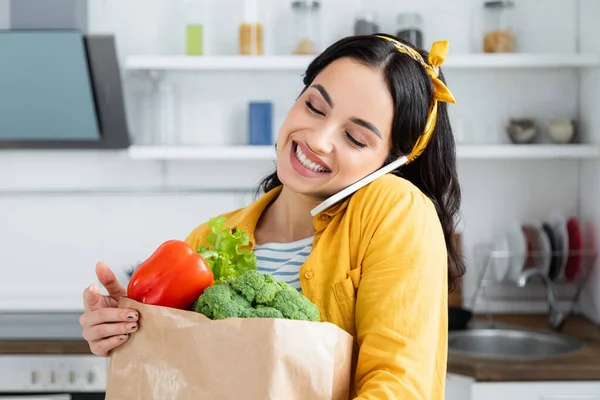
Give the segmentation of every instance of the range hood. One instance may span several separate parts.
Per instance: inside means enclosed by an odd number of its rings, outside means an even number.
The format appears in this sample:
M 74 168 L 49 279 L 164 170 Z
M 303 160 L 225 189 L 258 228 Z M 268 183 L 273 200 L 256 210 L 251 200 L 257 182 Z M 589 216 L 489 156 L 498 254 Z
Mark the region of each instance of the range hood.
M 113 149 L 129 147 L 130 142 L 122 90 L 122 85 L 114 37 L 109 35 L 85 35 L 77 30 L 0 30 L 0 148 L 102 148 Z

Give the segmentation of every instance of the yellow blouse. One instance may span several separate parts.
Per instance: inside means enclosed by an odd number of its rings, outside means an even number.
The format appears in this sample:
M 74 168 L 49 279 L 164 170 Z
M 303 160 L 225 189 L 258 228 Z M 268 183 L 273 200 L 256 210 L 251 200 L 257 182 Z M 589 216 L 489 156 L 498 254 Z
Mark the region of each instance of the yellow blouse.
M 391 175 L 386 175 L 366 186 L 344 201 L 314 217 L 315 234 L 312 252 L 300 270 L 302 292 L 320 308 L 323 320 L 335 324 L 355 337 L 356 341 L 354 376 L 354 386 L 351 390 L 351 399 L 370 400 L 396 399 L 411 400 L 435 400 L 444 398 L 447 357 L 447 253 L 442 229 L 433 204 L 419 189 L 407 180 Z M 251 245 L 254 245 L 254 231 L 261 214 L 280 192 L 280 187 L 267 193 L 247 207 L 224 214 L 229 228 L 237 227 L 250 233 Z M 211 232 L 205 222 L 192 231 L 186 240 L 195 249 Z

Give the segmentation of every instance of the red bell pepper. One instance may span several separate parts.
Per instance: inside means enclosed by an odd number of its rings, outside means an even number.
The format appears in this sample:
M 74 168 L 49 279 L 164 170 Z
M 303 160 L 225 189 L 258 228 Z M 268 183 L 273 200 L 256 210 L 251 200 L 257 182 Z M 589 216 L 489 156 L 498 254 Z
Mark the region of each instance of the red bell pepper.
M 211 286 L 214 282 L 214 275 L 204 258 L 198 254 L 185 242 L 177 240 L 171 240 L 165 242 L 156 249 L 154 253 L 135 270 L 130 279 L 127 290 L 127 296 L 132 299 L 145 304 L 182 309 L 188 309 L 194 303 L 207 287 Z

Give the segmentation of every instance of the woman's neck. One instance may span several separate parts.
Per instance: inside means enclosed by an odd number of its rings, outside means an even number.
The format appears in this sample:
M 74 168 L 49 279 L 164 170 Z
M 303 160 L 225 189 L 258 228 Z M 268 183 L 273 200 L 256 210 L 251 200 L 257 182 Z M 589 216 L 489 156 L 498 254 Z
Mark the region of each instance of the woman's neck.
M 255 236 L 258 243 L 275 242 L 290 242 L 314 236 L 315 230 L 313 223 L 313 218 L 310 211 L 319 204 L 322 200 L 293 192 L 284 186 L 276 200 L 265 210 L 256 228 Z

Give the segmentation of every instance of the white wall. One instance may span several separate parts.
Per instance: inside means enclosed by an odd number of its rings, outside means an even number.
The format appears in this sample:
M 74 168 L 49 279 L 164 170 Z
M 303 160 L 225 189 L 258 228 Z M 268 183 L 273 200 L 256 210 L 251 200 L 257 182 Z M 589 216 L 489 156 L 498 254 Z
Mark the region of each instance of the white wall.
M 582 205 L 581 214 L 588 236 L 588 246 L 600 249 L 600 232 L 598 232 L 600 225 L 600 162 L 596 160 L 583 163 L 581 174 L 581 193 Z M 582 127 L 587 134 L 587 141 L 600 144 L 600 113 L 598 113 L 598 104 L 600 104 L 600 68 L 585 70 L 580 81 L 581 92 L 580 97 L 581 110 L 580 115 Z M 581 0 L 586 12 L 582 14 L 581 29 L 581 51 L 600 52 L 600 35 L 598 34 L 597 17 L 600 13 L 600 2 L 593 0 Z M 589 316 L 600 324 L 600 272 L 597 267 L 599 265 L 596 261 L 596 268 L 592 270 L 582 302 L 582 307 Z M 595 238 L 588 233 L 591 229 L 596 231 Z
M 0 0 L 0 30 L 2 29 L 6 29 L 9 27 L 10 13 L 10 1 L 8 0 Z
M 247 204 L 252 199 L 250 191 L 271 166 L 266 162 L 218 165 L 188 162 L 168 163 L 133 161 L 118 152 L 0 152 L 0 265 L 6 273 L 0 281 L 0 308 L 79 308 L 81 290 L 94 280 L 93 265 L 99 258 L 120 270 L 147 256 L 160 241 L 173 237 L 184 238 L 193 227 L 215 214 Z M 574 161 L 460 161 L 459 172 L 463 188 L 464 244 L 469 263 L 465 289 L 466 298 L 471 294 L 477 266 L 473 264 L 473 248 L 477 244 L 494 240 L 513 221 L 541 221 L 557 208 L 569 216 L 579 213 L 579 164 Z M 445 74 L 459 105 L 452 106 L 452 118 L 463 127 L 465 140 L 471 143 L 507 143 L 503 126 L 510 116 L 538 117 L 543 125 L 549 117 L 566 116 L 578 117 L 579 91 L 577 74 L 569 70 L 449 71 Z M 300 89 L 300 76 L 289 73 L 247 73 L 234 76 L 230 73 L 172 74 L 165 80 L 177 83 L 181 99 L 181 141 L 192 144 L 237 144 L 246 142 L 245 110 L 248 100 L 273 100 L 278 125 Z M 131 54 L 175 54 L 183 52 L 183 15 L 174 0 L 91 0 L 90 5 L 90 27 L 93 32 L 115 31 L 121 58 Z M 417 10 L 425 15 L 426 43 L 446 37 L 451 43 L 450 54 L 476 51 L 479 40 L 476 35 L 479 0 L 429 0 L 420 2 L 380 0 L 369 3 L 380 12 L 383 30 L 394 31 L 397 12 Z M 517 0 L 520 50 L 530 52 L 572 53 L 577 49 L 576 1 Z M 241 9 L 237 0 L 209 0 L 214 8 L 207 36 L 214 41 L 207 48 L 208 53 L 231 54 L 236 53 L 236 35 Z M 131 126 L 137 142 L 153 141 L 148 135 L 147 81 L 139 76 L 124 73 Z M 270 10 L 265 21 L 268 53 L 289 53 L 289 1 L 264 0 Z M 344 0 L 323 1 L 324 41 L 329 42 L 350 33 L 354 9 Z M 544 301 L 514 301 L 525 293 L 511 288 L 496 294 L 508 310 L 545 310 Z M 124 194 L 35 194 L 41 188 L 98 189 L 119 188 Z M 175 188 L 182 189 L 196 187 L 191 194 L 135 194 L 133 190 Z M 597 117 L 589 110 L 590 125 L 598 125 Z M 200 192 L 201 188 L 221 188 L 224 192 Z M 232 188 L 246 188 L 247 194 L 231 193 Z

